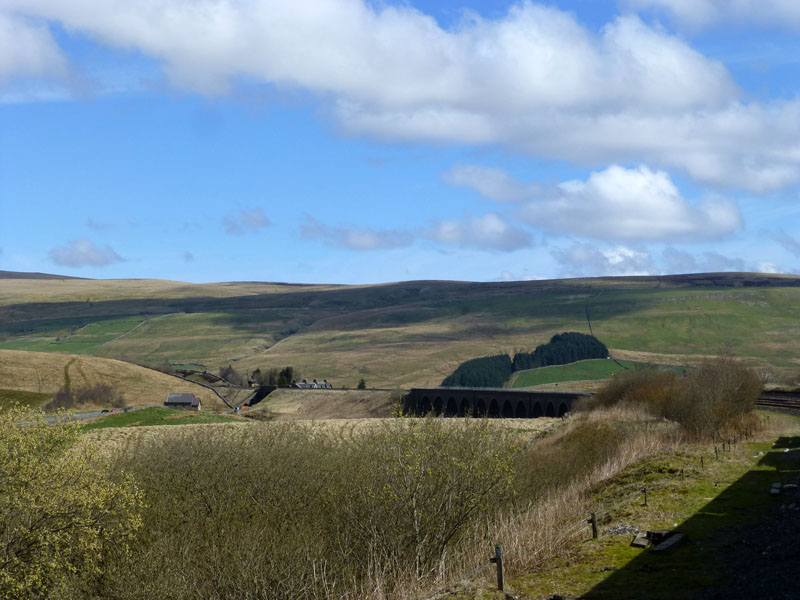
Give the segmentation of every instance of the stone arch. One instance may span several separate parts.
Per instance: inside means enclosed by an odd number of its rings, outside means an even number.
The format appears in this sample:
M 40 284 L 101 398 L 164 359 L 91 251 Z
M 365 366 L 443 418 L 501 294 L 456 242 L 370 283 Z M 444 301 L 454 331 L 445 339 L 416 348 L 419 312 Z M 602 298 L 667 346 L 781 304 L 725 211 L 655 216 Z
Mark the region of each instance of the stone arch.
M 479 398 L 474 408 L 474 413 L 473 411 L 474 416 L 479 417 L 485 417 L 488 413 L 486 402 L 481 398 Z
M 543 413 L 541 404 L 539 402 L 535 402 L 532 407 L 531 416 L 532 418 L 536 418 L 541 417 Z
M 462 417 L 467 416 L 472 416 L 471 406 L 470 402 L 468 398 L 462 398 L 458 414 Z
M 451 396 L 448 398 L 444 414 L 445 417 L 454 417 L 458 415 L 458 404 L 455 398 Z
M 506 399 L 502 407 L 502 414 L 501 412 L 503 418 L 514 418 L 514 409 L 510 401 Z
M 527 412 L 526 403 L 522 401 L 519 401 L 516 407 L 515 414 L 515 418 L 527 418 L 528 416 Z
M 562 402 L 559 407 L 558 413 L 558 417 L 563 417 L 568 411 L 567 405 L 566 404 Z
M 443 400 L 441 396 L 437 396 L 434 401 L 433 407 L 435 416 L 440 416 L 442 413 L 444 408 L 444 404 Z
M 423 396 L 419 406 L 418 411 L 419 415 L 423 416 L 429 413 L 432 408 L 432 404 L 430 398 L 427 396 Z
M 500 416 L 500 408 L 497 400 L 493 398 L 489 404 L 488 415 L 491 418 L 496 418 Z
M 553 402 L 548 402 L 546 409 L 545 415 L 548 417 L 555 417 L 555 409 L 552 403 Z

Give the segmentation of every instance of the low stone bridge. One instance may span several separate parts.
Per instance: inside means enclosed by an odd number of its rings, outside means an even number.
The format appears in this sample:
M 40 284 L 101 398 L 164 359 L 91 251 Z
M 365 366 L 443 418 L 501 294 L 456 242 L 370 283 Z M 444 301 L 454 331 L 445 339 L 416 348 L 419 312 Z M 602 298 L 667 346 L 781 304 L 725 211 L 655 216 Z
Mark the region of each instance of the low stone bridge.
M 492 418 L 513 418 L 560 417 L 570 411 L 575 401 L 583 397 L 587 397 L 591 393 L 561 392 L 546 392 L 513 390 L 498 388 L 412 388 L 405 399 L 404 413 L 423 416 L 429 414 L 446 417 L 485 416 Z

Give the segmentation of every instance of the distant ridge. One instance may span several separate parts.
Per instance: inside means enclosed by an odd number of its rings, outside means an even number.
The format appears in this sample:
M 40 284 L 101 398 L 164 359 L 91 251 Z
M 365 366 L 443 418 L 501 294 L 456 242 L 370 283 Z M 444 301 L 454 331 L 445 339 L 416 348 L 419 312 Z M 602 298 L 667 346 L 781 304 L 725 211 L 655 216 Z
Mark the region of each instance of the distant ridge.
M 88 278 L 75 277 L 35 272 L 22 272 L 4 271 L 0 270 L 0 279 L 31 279 L 54 280 L 88 280 Z

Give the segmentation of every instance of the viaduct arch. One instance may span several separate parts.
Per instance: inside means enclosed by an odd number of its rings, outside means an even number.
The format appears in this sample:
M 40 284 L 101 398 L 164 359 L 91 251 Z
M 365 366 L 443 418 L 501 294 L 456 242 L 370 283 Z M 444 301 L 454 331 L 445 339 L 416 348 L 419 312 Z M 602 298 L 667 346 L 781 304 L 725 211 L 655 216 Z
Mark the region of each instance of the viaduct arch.
M 404 413 L 422 416 L 430 414 L 445 417 L 476 417 L 487 416 L 491 418 L 517 418 L 560 417 L 571 411 L 573 405 L 578 399 L 591 395 L 587 393 L 563 392 L 543 392 L 486 388 L 412 388 L 406 397 L 404 405 Z

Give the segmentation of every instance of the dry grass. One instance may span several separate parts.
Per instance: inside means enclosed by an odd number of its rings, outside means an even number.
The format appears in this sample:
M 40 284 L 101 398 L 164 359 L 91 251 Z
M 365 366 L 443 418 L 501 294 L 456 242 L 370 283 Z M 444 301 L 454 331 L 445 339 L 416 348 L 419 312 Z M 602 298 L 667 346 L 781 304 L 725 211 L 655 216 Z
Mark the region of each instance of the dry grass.
M 53 394 L 66 383 L 67 373 L 72 387 L 86 387 L 101 383 L 109 384 L 117 388 L 124 394 L 127 404 L 133 406 L 163 403 L 168 393 L 192 393 L 201 398 L 204 407 L 220 408 L 224 406 L 213 393 L 201 387 L 158 372 L 125 362 L 86 356 L 7 350 L 0 350 L 0 388 L 11 390 Z
M 32 302 L 43 302 L 47 303 L 85 301 L 99 301 L 158 298 L 190 298 L 199 297 L 220 298 L 275 293 L 330 289 L 335 286 L 318 285 L 300 286 L 253 282 L 241 282 L 197 284 L 165 280 L 147 279 L 89 280 L 0 279 L 0 306 Z
M 270 413 L 277 420 L 358 419 L 363 418 L 383 418 L 393 416 L 397 404 L 402 396 L 402 392 L 362 390 L 302 390 L 280 389 L 274 391 L 263 401 L 247 412 L 255 416 L 259 413 Z

